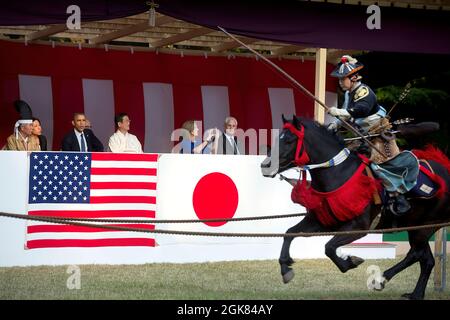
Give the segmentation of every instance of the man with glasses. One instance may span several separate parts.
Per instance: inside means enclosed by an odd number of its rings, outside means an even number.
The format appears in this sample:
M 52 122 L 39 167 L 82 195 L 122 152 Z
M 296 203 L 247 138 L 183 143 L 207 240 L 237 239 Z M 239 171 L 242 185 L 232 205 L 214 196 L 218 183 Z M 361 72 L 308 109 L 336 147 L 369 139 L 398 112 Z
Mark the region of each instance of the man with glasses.
M 219 138 L 217 144 L 217 154 L 239 155 L 244 154 L 243 148 L 241 144 L 238 140 L 236 136 L 236 132 L 238 123 L 236 118 L 232 117 L 226 117 L 224 125 L 224 132 Z
M 109 139 L 109 151 L 116 153 L 143 153 L 141 144 L 135 135 L 129 133 L 131 121 L 127 113 L 121 113 L 116 115 L 114 119 L 117 130 Z

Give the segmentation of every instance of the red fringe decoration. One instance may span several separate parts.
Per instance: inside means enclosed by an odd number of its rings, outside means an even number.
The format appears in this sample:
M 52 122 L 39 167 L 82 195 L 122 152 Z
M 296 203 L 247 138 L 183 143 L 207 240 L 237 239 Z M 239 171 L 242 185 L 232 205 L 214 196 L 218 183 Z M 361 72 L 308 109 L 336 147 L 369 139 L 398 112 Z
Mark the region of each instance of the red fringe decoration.
M 447 186 L 443 178 L 432 172 L 425 167 L 421 164 L 420 166 L 420 170 L 426 175 L 435 183 L 438 185 L 438 189 L 435 195 L 439 199 L 443 197 L 447 191 Z
M 431 144 L 426 145 L 424 150 L 415 149 L 411 151 L 416 155 L 417 158 L 425 160 L 431 160 L 436 162 L 440 164 L 445 167 L 450 175 L 450 161 L 446 155 L 442 151 L 436 147 Z M 447 193 L 448 189 L 447 185 L 443 178 L 421 166 L 421 171 L 425 173 L 432 181 L 439 185 L 439 189 L 436 194 L 436 197 L 441 198 Z
M 292 191 L 291 198 L 293 202 L 298 203 L 316 214 L 319 221 L 325 226 L 330 226 L 340 221 L 348 221 L 362 214 L 367 205 L 372 201 L 374 192 L 380 190 L 381 186 L 378 181 L 363 174 L 363 171 L 366 165 L 363 163 L 354 174 L 344 185 L 333 191 L 325 193 L 316 191 L 307 184 L 306 179 L 299 181 Z
M 437 162 L 445 167 L 449 173 L 450 175 L 450 161 L 446 155 L 439 149 L 433 146 L 433 145 L 427 144 L 429 145 L 426 145 L 424 150 L 415 149 L 411 151 L 416 155 L 417 158 L 427 160 L 432 160 Z

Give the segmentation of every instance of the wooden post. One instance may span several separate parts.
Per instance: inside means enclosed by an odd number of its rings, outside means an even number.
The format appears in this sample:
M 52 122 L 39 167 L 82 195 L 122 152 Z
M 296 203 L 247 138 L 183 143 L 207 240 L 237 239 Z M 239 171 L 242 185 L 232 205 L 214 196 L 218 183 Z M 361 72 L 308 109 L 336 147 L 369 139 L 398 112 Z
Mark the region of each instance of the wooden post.
M 443 250 L 442 269 L 443 270 L 442 277 L 442 290 L 445 290 L 446 286 L 446 273 L 447 267 L 446 269 L 447 257 L 447 228 L 443 228 Z
M 315 96 L 321 101 L 325 102 L 326 80 L 326 73 L 327 53 L 327 49 L 323 48 L 317 48 L 316 51 L 316 55 L 315 78 Z M 315 101 L 314 108 L 314 119 L 320 123 L 324 124 L 325 116 L 325 109 L 316 102 Z
M 446 282 L 446 237 L 447 237 L 445 228 L 442 228 L 435 233 L 435 257 L 434 280 L 434 286 L 436 291 L 441 291 L 445 290 Z

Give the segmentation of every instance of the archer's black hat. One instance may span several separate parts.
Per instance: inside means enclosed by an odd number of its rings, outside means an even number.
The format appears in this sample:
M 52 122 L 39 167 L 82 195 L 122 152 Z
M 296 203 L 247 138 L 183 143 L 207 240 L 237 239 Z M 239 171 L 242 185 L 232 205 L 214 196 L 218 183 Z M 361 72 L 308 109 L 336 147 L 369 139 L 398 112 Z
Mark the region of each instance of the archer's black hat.
M 354 74 L 358 73 L 358 71 L 362 69 L 364 66 L 363 64 L 359 62 L 354 58 L 348 55 L 344 55 L 343 57 L 342 55 L 341 61 L 333 71 L 330 75 L 334 77 L 342 78 L 350 76 Z

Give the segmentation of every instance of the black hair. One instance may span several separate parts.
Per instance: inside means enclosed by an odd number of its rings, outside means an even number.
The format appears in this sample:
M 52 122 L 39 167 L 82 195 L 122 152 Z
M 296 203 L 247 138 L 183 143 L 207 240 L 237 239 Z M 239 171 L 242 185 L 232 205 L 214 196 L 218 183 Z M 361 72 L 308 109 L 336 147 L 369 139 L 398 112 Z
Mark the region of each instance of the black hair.
M 41 126 L 41 122 L 39 118 L 33 117 L 32 118 L 33 123 L 34 121 L 38 121 Z
M 123 122 L 123 118 L 126 116 L 128 116 L 128 114 L 126 113 L 121 113 L 119 114 L 114 117 L 115 124 L 117 127 L 119 122 Z
M 74 121 L 76 117 L 80 115 L 85 116 L 86 118 L 85 113 L 79 112 L 74 112 L 73 115 L 73 119 Z

